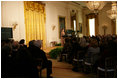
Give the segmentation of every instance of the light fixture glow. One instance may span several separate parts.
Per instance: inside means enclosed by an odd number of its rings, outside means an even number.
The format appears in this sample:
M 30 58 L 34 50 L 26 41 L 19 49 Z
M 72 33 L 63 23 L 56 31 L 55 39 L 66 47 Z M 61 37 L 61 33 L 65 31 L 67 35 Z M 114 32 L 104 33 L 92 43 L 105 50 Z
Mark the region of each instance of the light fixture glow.
M 112 8 L 111 9 L 107 11 L 108 17 L 113 20 L 116 20 L 117 16 L 117 3 L 112 3 Z
M 86 4 L 88 8 L 96 13 L 98 13 L 98 11 L 102 9 L 106 3 L 103 1 L 87 1 Z

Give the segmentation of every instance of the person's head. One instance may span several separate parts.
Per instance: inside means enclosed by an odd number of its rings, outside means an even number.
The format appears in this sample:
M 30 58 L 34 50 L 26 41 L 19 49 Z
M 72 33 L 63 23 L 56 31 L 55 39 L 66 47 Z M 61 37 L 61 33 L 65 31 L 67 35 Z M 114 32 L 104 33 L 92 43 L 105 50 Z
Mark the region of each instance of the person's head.
M 1 45 L 2 47 L 7 45 L 7 46 L 12 43 L 9 41 L 11 40 L 7 39 L 5 40 L 1 40 Z
M 29 47 L 35 46 L 34 45 L 34 41 L 36 40 L 31 40 L 29 43 Z
M 38 40 L 34 41 L 34 46 L 41 48 L 42 46 L 42 40 Z
M 14 41 L 12 44 L 12 48 L 14 49 L 18 49 L 19 47 L 19 42 L 18 41 Z
M 92 47 L 98 47 L 98 43 L 96 39 L 92 39 L 90 44 L 91 44 Z
M 20 44 L 24 44 L 25 42 L 24 38 L 23 40 L 22 38 L 19 43 Z

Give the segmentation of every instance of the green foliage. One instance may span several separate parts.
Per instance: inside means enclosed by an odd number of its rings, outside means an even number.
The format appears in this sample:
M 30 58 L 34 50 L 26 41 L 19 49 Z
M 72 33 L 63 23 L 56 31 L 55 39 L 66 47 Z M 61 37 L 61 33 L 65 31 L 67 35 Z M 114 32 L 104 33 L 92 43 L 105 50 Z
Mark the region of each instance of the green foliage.
M 61 43 L 57 44 L 54 46 L 61 46 Z
M 56 59 L 57 57 L 61 52 L 63 48 L 64 47 L 61 47 L 53 49 L 49 52 L 49 56 L 53 59 Z

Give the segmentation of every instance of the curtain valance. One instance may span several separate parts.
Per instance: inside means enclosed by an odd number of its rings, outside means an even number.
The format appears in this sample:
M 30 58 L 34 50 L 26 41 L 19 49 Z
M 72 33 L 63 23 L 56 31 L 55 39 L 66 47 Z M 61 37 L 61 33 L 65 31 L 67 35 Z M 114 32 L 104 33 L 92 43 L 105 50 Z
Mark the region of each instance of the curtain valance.
M 30 10 L 40 12 L 44 12 L 44 9 L 45 5 L 37 2 L 35 1 L 26 1 L 24 2 L 25 6 L 24 4 L 25 8 L 25 10 Z

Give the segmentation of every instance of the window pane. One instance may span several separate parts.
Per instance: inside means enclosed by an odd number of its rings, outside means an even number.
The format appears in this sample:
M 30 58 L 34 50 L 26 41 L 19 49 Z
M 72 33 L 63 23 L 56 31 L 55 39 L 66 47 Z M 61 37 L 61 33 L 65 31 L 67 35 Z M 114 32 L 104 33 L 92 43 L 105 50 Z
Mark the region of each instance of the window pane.
M 94 19 L 89 19 L 89 24 L 90 36 L 95 36 L 95 19 L 93 18 Z
M 74 31 L 76 31 L 76 20 L 72 21 L 74 22 Z

